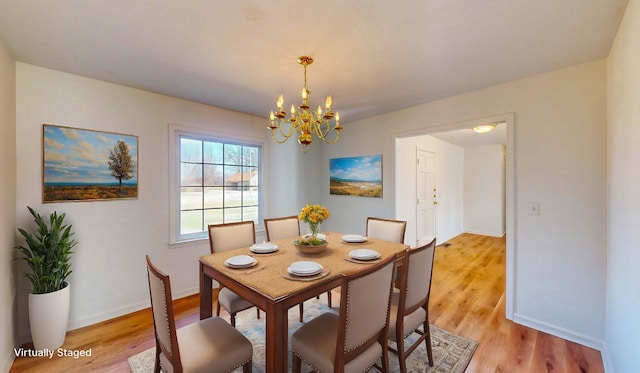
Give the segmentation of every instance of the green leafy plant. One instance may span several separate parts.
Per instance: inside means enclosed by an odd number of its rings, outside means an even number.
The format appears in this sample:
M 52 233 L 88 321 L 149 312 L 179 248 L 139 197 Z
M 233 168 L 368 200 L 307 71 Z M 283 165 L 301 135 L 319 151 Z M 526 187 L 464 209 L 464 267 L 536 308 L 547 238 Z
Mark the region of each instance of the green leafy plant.
M 295 246 L 296 245 L 307 246 L 314 246 L 323 245 L 327 243 L 327 241 L 326 240 L 311 236 L 307 236 L 309 237 L 304 237 L 294 241 Z
M 55 211 L 49 215 L 49 225 L 32 207 L 27 207 L 34 219 L 38 229 L 32 234 L 21 228 L 17 229 L 26 241 L 26 246 L 18 246 L 14 247 L 23 255 L 15 259 L 26 262 L 31 272 L 25 274 L 32 284 L 33 294 L 40 294 L 52 292 L 64 288 L 66 279 L 71 273 L 70 257 L 73 252 L 71 249 L 78 243 L 73 238 L 72 226 L 64 224 L 65 213 L 58 215 Z

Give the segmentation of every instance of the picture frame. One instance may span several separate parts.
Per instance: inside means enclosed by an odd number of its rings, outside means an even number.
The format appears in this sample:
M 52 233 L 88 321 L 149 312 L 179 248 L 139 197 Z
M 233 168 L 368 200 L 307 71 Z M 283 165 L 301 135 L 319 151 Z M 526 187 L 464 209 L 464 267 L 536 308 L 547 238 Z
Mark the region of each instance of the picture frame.
M 335 195 L 340 195 L 382 198 L 383 194 L 382 165 L 382 154 L 377 155 L 361 156 L 338 158 L 334 158 L 330 159 L 329 169 L 330 181 L 330 194 Z
M 138 195 L 138 137 L 133 135 L 48 124 L 43 124 L 42 131 L 42 203 L 81 201 L 91 201 L 125 199 L 136 199 Z

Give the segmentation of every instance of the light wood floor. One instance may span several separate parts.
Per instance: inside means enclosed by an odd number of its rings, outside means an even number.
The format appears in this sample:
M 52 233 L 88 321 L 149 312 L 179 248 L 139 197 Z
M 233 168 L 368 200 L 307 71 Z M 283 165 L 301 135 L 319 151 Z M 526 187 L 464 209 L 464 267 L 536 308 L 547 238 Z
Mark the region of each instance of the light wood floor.
M 449 247 L 439 246 L 436 250 L 430 306 L 430 322 L 439 327 L 478 341 L 479 345 L 466 372 L 604 372 L 600 352 L 514 323 L 505 319 L 505 239 L 467 234 L 463 234 L 447 242 Z M 154 346 L 152 320 L 150 310 L 144 310 L 135 313 L 69 332 L 63 347 L 70 350 L 91 349 L 93 356 L 75 359 L 71 357 L 37 358 L 18 358 L 9 372 L 129 372 L 127 357 Z M 174 302 L 178 327 L 198 320 L 198 296 L 191 296 Z

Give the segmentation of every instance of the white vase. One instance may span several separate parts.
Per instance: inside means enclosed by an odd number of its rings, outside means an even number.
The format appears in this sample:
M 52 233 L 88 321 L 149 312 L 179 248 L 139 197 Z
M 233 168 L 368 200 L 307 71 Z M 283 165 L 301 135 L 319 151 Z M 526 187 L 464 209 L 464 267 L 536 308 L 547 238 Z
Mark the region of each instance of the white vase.
M 70 301 L 70 284 L 66 281 L 63 289 L 54 292 L 42 294 L 29 294 L 29 316 L 32 339 L 33 339 L 34 349 L 39 350 L 47 349 L 54 350 L 60 347 L 64 342 L 68 325 Z

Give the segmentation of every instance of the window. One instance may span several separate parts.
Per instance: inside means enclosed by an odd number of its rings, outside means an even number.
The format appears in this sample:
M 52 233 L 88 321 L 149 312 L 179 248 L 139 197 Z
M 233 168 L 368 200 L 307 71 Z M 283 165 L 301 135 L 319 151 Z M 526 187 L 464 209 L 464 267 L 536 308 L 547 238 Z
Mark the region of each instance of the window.
M 207 237 L 207 225 L 214 224 L 254 220 L 257 226 L 261 215 L 261 180 L 260 176 L 261 154 L 261 146 L 257 144 L 233 142 L 191 134 L 177 133 L 179 164 L 175 173 L 179 181 L 176 193 L 178 194 L 175 212 L 177 221 L 175 225 L 177 230 L 176 241 L 180 241 Z

